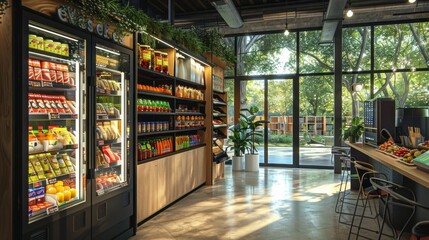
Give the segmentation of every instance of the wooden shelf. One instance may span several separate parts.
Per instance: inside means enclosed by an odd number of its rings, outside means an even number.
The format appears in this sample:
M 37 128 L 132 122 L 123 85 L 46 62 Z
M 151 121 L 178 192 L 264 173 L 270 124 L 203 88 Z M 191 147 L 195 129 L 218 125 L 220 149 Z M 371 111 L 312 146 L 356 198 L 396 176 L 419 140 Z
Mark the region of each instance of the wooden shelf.
M 149 96 L 165 98 L 172 99 L 176 99 L 177 97 L 171 95 L 160 93 L 150 91 L 140 90 L 138 91 L 138 95 Z
M 139 73 L 142 73 L 137 75 L 139 76 L 137 77 L 150 80 L 161 80 L 165 81 L 166 80 L 170 80 L 174 81 L 176 77 L 172 76 L 158 72 L 144 68 L 143 68 L 139 66 L 138 69 Z
M 190 148 L 183 149 L 176 151 L 165 154 L 150 158 L 140 161 L 138 161 L 138 164 L 142 164 L 166 157 L 175 155 L 181 153 L 185 152 L 198 148 L 199 148 L 207 145 L 203 143 L 194 146 L 188 147 Z

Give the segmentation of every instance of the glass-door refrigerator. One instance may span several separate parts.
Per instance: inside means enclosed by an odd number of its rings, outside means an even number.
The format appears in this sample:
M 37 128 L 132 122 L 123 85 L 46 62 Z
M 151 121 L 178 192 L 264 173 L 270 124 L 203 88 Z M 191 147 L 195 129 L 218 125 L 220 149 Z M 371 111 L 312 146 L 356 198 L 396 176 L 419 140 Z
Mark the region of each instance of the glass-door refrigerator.
M 22 147 L 19 152 L 20 158 L 16 159 L 21 167 L 20 185 L 21 211 L 21 222 L 22 238 L 28 239 L 40 237 L 47 235 L 61 237 L 73 232 L 83 234 L 90 234 L 90 226 L 83 223 L 74 227 L 72 222 L 64 220 L 66 216 L 70 216 L 79 213 L 84 221 L 89 218 L 89 212 L 85 212 L 89 205 L 87 187 L 87 136 L 88 111 L 86 107 L 88 90 L 86 81 L 87 77 L 86 67 L 87 63 L 86 55 L 88 39 L 87 35 L 75 30 L 32 14 L 25 14 L 23 23 L 23 40 L 20 54 L 22 58 L 21 69 L 17 85 L 22 87 L 17 90 L 21 104 L 22 108 L 17 114 L 20 122 L 15 124 L 24 126 L 17 132 L 23 132 L 20 140 Z M 53 227 L 54 221 L 63 226 L 61 229 Z
M 95 110 L 93 126 L 94 130 L 93 144 L 94 148 L 93 163 L 93 181 L 92 200 L 93 204 L 92 217 L 94 238 L 104 239 L 108 238 L 112 227 L 133 222 L 133 198 L 132 165 L 134 161 L 133 152 L 130 148 L 130 142 L 132 138 L 130 129 L 133 117 L 132 105 L 133 101 L 133 88 L 129 88 L 132 77 L 132 66 L 133 54 L 132 50 L 97 38 L 93 43 L 93 59 L 95 66 L 93 71 L 95 92 L 94 102 L 93 106 Z

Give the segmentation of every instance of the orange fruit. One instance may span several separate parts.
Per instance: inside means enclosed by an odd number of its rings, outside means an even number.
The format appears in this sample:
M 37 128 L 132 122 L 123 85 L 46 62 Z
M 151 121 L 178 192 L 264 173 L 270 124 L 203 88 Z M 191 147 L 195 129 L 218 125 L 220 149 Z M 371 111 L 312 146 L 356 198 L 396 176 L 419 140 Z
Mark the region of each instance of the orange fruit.
M 76 189 L 75 188 L 71 188 L 70 190 L 71 196 L 72 199 L 76 197 Z
M 57 193 L 57 189 L 55 187 L 51 186 L 52 187 L 47 188 L 46 193 L 49 194 L 56 194 Z
M 55 187 L 59 186 L 63 186 L 64 185 L 63 181 L 57 181 L 54 185 Z
M 56 186 L 57 193 L 58 192 L 63 192 L 64 191 L 64 187 L 62 186 Z
M 70 190 L 70 187 L 68 186 L 64 186 L 64 191 L 69 190 Z
M 62 192 L 58 192 L 56 195 L 58 203 L 60 203 L 64 202 L 64 194 Z
M 64 201 L 70 201 L 71 197 L 71 192 L 69 190 L 65 190 L 63 194 L 64 194 Z
M 47 184 L 45 188 L 46 190 L 49 189 L 50 187 L 54 187 L 54 185 L 53 184 L 49 184 L 48 185 Z

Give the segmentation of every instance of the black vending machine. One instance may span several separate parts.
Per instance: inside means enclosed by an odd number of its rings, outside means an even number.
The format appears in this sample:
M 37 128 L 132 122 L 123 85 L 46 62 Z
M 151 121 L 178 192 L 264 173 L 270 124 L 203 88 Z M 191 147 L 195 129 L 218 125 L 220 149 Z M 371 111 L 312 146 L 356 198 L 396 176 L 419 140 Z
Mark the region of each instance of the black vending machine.
M 376 147 L 387 139 L 381 136 L 380 130 L 385 129 L 392 135 L 394 139 L 395 127 L 395 103 L 394 99 L 390 98 L 377 98 L 372 100 L 366 101 L 364 103 L 364 125 L 363 142 L 368 145 Z
M 129 143 L 133 139 L 134 125 L 133 51 L 70 26 L 53 21 L 41 15 L 23 9 L 21 40 L 19 44 L 20 54 L 18 59 L 17 106 L 16 116 L 18 136 L 15 144 L 21 147 L 17 150 L 19 178 L 16 182 L 17 190 L 17 207 L 20 215 L 16 220 L 18 239 L 99 239 L 126 238 L 133 235 L 135 231 L 133 178 L 134 174 L 134 144 Z

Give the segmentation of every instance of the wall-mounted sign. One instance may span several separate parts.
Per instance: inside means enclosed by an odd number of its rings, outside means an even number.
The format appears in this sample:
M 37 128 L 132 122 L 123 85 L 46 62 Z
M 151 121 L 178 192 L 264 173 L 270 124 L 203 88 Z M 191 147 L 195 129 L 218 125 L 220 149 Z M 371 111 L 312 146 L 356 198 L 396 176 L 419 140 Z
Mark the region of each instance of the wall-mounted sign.
M 88 19 L 81 15 L 75 8 L 68 6 L 60 6 L 57 10 L 58 16 L 61 21 L 77 26 L 82 29 L 86 30 L 99 36 L 107 39 L 111 39 L 118 43 L 123 44 L 123 35 L 119 34 L 111 29 L 109 29 L 109 24 L 100 22 L 98 23 L 90 19 Z

